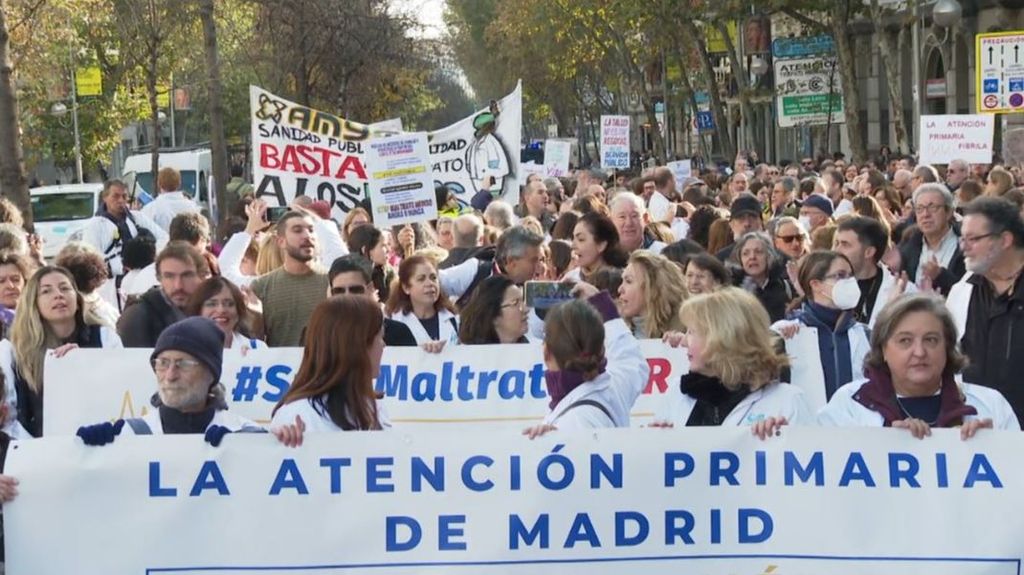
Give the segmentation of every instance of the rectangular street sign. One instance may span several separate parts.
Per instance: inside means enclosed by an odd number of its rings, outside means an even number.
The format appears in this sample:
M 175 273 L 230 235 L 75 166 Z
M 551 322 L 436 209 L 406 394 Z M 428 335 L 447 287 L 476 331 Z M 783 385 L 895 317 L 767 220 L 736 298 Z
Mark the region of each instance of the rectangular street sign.
M 978 113 L 1015 113 L 1024 112 L 1024 30 L 996 33 L 978 34 L 976 38 L 976 59 L 977 77 L 976 96 Z

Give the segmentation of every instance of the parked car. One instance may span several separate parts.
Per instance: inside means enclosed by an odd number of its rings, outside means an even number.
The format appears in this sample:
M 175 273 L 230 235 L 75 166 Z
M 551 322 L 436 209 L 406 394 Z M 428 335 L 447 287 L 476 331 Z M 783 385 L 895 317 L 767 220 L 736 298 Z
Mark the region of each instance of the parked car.
M 102 188 L 102 183 L 87 183 L 38 187 L 30 189 L 30 199 L 36 232 L 43 241 L 43 256 L 48 260 L 53 259 L 75 232 L 82 229 L 98 210 Z

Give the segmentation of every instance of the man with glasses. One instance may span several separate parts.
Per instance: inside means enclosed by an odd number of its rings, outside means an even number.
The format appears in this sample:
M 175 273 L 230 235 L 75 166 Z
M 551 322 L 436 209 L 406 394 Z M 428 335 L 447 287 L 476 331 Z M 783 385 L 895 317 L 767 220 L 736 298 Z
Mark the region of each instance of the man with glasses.
M 809 252 L 810 244 L 808 235 L 796 218 L 787 216 L 774 219 L 769 222 L 769 231 L 772 237 L 775 249 L 785 256 L 789 261 L 796 262 Z
M 914 212 L 918 228 L 917 232 L 901 245 L 900 250 L 903 267 L 910 281 L 923 288 L 929 283 L 935 290 L 944 295 L 948 294 L 950 289 L 965 274 L 964 258 L 959 246 L 957 230 L 953 225 L 953 214 L 954 202 L 952 193 L 944 185 L 936 183 L 919 185 L 913 196 Z
M 169 326 L 185 317 L 184 309 L 200 283 L 210 275 L 206 259 L 192 246 L 185 242 L 171 242 L 160 252 L 154 264 L 159 285 L 151 288 L 140 297 L 138 302 L 126 308 L 118 323 L 118 333 L 125 347 L 153 348 L 163 331 Z
M 771 217 L 779 217 L 784 215 L 798 218 L 800 209 L 800 203 L 795 198 L 795 193 L 799 183 L 795 178 L 787 177 L 782 177 L 773 186 L 770 199 Z
M 362 255 L 350 254 L 336 259 L 332 264 L 328 274 L 329 285 L 327 297 L 347 295 L 354 295 L 366 297 L 378 304 L 377 293 L 372 284 L 372 263 Z M 384 318 L 384 341 L 387 346 L 416 346 L 416 340 L 408 326 L 401 322 Z
M 951 192 L 955 192 L 966 178 L 969 176 L 971 169 L 969 164 L 963 160 L 952 160 L 947 167 L 946 178 L 946 183 Z
M 993 388 L 1001 392 L 1013 408 L 1019 420 L 1024 416 L 1024 381 L 1020 378 L 1024 370 L 1024 286 L 1021 279 L 1024 268 L 1024 225 L 1017 206 L 1008 200 L 996 197 L 979 197 L 966 205 L 960 241 L 969 274 L 951 290 L 947 303 L 962 335 L 961 349 L 971 360 L 963 373 L 964 381 Z
M 81 427 L 76 434 L 88 445 L 98 446 L 110 443 L 125 429 L 133 435 L 204 434 L 206 441 L 217 447 L 226 434 L 236 432 L 264 432 L 261 427 L 249 420 L 229 412 L 225 398 L 225 388 L 221 383 L 224 343 L 224 333 L 212 320 L 204 317 L 190 317 L 172 325 L 161 334 L 150 357 L 150 362 L 157 381 L 157 391 L 151 403 L 157 408 L 142 417 Z M 304 425 L 298 419 L 296 424 L 277 428 L 273 432 L 282 443 L 292 446 L 300 444 Z

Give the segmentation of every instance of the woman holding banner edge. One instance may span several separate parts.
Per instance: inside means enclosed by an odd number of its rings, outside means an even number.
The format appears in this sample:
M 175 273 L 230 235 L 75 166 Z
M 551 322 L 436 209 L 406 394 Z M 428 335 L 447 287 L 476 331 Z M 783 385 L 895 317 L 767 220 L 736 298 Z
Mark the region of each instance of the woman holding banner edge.
M 523 433 L 532 439 L 557 429 L 575 430 L 629 426 L 630 411 L 649 379 L 649 366 L 641 351 L 639 343 L 619 316 L 611 296 L 584 282 L 579 282 L 572 288 L 577 300 L 562 304 L 549 310 L 545 319 L 545 336 L 543 344 L 543 356 L 546 368 L 545 378 L 551 409 L 541 424 L 527 428 Z
M 870 349 L 864 361 L 866 379 L 858 379 L 838 389 L 828 404 L 818 413 L 818 425 L 843 427 L 878 426 L 905 429 L 918 439 L 930 435 L 932 427 L 960 427 L 962 440 L 972 438 L 979 429 L 1020 430 L 1020 425 L 1010 405 L 999 391 L 983 386 L 957 382 L 955 376 L 967 361 L 957 348 L 957 328 L 943 299 L 929 294 L 917 293 L 902 296 L 887 305 L 879 315 L 871 334 Z
M 783 425 L 814 425 L 814 419 L 799 388 L 779 381 L 781 370 L 788 365 L 788 357 L 776 350 L 772 337 L 768 313 L 755 296 L 740 288 L 728 287 L 686 300 L 680 311 L 680 317 L 686 328 L 685 334 L 668 334 L 664 340 L 674 348 L 685 344 L 691 370 L 680 379 L 681 394 L 666 396 L 666 401 L 656 414 L 650 427 L 739 426 L 750 425 L 754 434 L 763 439 L 774 433 Z

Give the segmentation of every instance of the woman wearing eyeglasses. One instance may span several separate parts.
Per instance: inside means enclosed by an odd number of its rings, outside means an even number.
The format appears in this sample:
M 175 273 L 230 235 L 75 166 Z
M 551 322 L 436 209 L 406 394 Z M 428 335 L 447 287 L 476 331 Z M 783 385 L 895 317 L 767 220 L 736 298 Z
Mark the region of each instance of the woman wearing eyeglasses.
M 769 231 L 772 236 L 774 247 L 791 261 L 797 261 L 809 252 L 810 244 L 808 235 L 796 218 L 788 216 L 784 216 L 772 220 L 769 224 Z
M 475 291 L 470 302 L 460 311 L 459 341 L 463 344 L 495 344 L 528 343 L 526 336 L 528 325 L 528 311 L 525 305 L 523 290 L 505 276 L 492 276 L 483 281 Z
M 224 348 L 245 352 L 250 349 L 259 349 L 267 347 L 266 343 L 253 337 L 254 314 L 249 310 L 242 292 L 230 281 L 221 277 L 211 277 L 200 284 L 190 299 L 185 311 L 190 316 L 203 316 L 211 319 L 225 334 Z
M 772 328 L 786 338 L 786 350 L 791 359 L 791 382 L 803 388 L 808 395 L 808 399 L 816 408 L 832 397 L 838 388 L 862 375 L 864 358 L 869 350 L 867 327 L 857 321 L 852 310 L 856 308 L 862 296 L 850 261 L 840 253 L 828 251 L 810 253 L 801 263 L 798 274 L 799 283 L 804 294 L 803 304 L 793 313 L 793 319 L 775 323 Z M 795 335 L 805 329 L 816 335 L 818 354 L 802 353 Z

